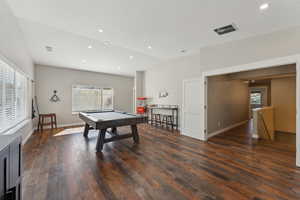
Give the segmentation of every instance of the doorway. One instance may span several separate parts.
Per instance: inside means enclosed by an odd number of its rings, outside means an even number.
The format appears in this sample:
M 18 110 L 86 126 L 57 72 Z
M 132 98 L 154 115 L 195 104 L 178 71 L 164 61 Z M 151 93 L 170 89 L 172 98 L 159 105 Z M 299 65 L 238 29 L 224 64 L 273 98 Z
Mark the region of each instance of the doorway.
M 241 72 L 253 70 L 257 69 L 270 68 L 275 67 L 281 65 L 295 64 L 296 63 L 297 72 L 299 72 L 300 68 L 300 66 L 298 62 L 299 59 L 300 61 L 300 56 L 294 56 L 292 57 L 288 57 L 280 59 L 276 59 L 257 63 L 250 64 L 242 66 L 236 66 L 234 67 L 217 70 L 212 71 L 203 73 L 203 78 L 206 82 L 207 81 L 209 77 L 219 75 L 225 75 L 225 74 Z M 296 160 L 297 166 L 300 166 L 300 154 L 299 150 L 300 146 L 299 127 L 299 117 L 300 116 L 296 115 L 296 148 L 297 146 Z M 263 103 L 264 96 L 261 91 L 255 90 L 253 92 L 253 101 L 254 106 L 261 106 Z M 299 100 L 300 86 L 299 73 L 296 73 L 296 100 L 297 104 L 296 105 L 297 109 L 299 109 L 300 102 Z M 207 117 L 208 117 L 207 109 L 206 108 L 204 115 L 204 119 L 205 127 L 203 128 L 207 129 L 208 127 Z M 205 96 L 205 100 L 207 103 L 207 95 L 205 91 L 203 91 L 203 95 Z M 205 135 L 208 140 L 209 136 L 207 132 Z M 249 101 L 251 100 L 250 97 L 250 91 L 249 94 Z M 206 103 L 205 106 L 207 105 Z
M 252 109 L 253 111 L 253 109 L 265 107 L 270 105 L 268 101 L 269 99 L 268 91 L 268 87 L 266 86 L 256 87 L 258 86 L 250 86 L 249 89 L 249 119 L 252 119 L 253 117 Z

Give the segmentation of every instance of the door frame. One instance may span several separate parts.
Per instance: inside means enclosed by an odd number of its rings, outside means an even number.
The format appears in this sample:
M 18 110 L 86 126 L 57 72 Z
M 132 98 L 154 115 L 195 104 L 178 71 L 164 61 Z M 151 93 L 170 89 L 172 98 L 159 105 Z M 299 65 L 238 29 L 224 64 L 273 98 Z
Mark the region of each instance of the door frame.
M 249 86 L 248 94 L 248 98 L 249 102 L 248 100 L 249 104 L 248 102 L 249 106 L 248 104 L 249 108 L 249 114 L 248 112 L 249 120 L 250 120 L 252 116 L 251 100 L 250 100 L 252 89 L 258 88 L 256 89 L 261 89 L 265 90 L 265 93 L 267 93 L 262 95 L 263 99 L 265 94 L 267 97 L 267 102 L 264 103 L 268 104 L 269 99 L 268 95 L 269 89 L 267 86 L 251 86 L 250 88 Z
M 300 54 L 295 55 L 276 58 L 257 62 L 229 67 L 226 67 L 214 70 L 206 71 L 202 73 L 202 79 L 205 80 L 202 87 L 206 88 L 201 92 L 204 98 L 205 106 L 207 107 L 207 86 L 206 82 L 208 77 L 212 76 L 221 75 L 238 72 L 267 68 L 275 67 L 281 65 L 296 64 L 296 120 L 296 166 L 300 167 L 300 117 L 298 113 L 300 106 Z M 207 123 L 207 109 L 203 113 L 203 120 L 204 128 L 206 131 Z M 204 140 L 208 140 L 208 134 L 204 130 L 203 135 Z

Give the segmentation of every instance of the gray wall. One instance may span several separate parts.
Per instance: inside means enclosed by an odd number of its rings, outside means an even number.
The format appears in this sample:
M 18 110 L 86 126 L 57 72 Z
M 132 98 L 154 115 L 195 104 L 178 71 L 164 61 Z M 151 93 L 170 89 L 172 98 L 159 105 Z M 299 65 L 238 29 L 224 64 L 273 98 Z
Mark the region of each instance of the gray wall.
M 110 87 L 114 89 L 114 101 L 115 109 L 128 112 L 133 112 L 133 96 L 134 78 L 132 77 L 119 76 L 93 72 L 82 71 L 48 66 L 36 65 L 35 69 L 36 79 L 36 97 L 37 95 L 39 109 L 41 113 L 56 113 L 59 126 L 60 125 L 68 125 L 82 123 L 82 122 L 77 115 L 72 114 L 72 85 L 93 85 L 101 87 Z M 60 102 L 54 103 L 50 102 L 49 99 L 53 94 L 53 90 L 58 90 L 58 95 L 61 100 Z
M 208 134 L 210 134 L 227 127 L 244 121 L 249 119 L 249 92 L 248 85 L 242 81 L 238 80 L 231 80 L 226 76 L 215 76 L 208 78 L 207 93 L 207 105 L 208 113 L 207 111 L 208 123 Z
M 24 72 L 32 80 L 34 75 L 34 70 L 31 58 L 28 51 L 26 47 L 25 41 L 19 27 L 17 20 L 4 0 L 0 0 L 0 22 L 1 26 L 0 31 L 0 57 L 4 58 L 15 65 L 15 67 Z M 29 122 L 20 129 L 23 135 L 23 138 L 27 138 L 32 132 L 32 122 L 29 118 Z M 28 101 L 31 102 L 31 92 L 29 92 L 28 97 Z M 31 110 L 29 107 L 28 116 L 30 116 Z

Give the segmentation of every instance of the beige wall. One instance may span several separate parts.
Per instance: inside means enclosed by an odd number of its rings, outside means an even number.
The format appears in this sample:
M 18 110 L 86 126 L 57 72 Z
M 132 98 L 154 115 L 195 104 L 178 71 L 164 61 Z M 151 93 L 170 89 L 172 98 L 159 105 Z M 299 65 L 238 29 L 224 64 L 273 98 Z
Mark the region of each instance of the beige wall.
M 83 85 L 93 85 L 101 87 L 110 87 L 114 89 L 114 106 L 116 110 L 131 112 L 133 111 L 133 97 L 134 77 L 128 77 L 99 73 L 60 68 L 38 65 L 35 67 L 36 79 L 36 97 L 37 95 L 39 109 L 41 113 L 56 113 L 59 126 L 60 125 L 65 125 L 81 123 L 83 122 L 78 118 L 78 115 L 72 115 L 72 85 L 78 84 Z M 58 95 L 61 101 L 57 103 L 50 102 L 49 100 L 53 93 L 53 89 L 58 91 Z
M 6 3 L 6 1 L 0 1 L 0 22 L 1 26 L 0 31 L 0 56 L 4 61 L 8 61 L 14 65 L 17 69 L 23 72 L 32 80 L 34 76 L 34 69 L 31 57 L 29 55 L 23 35 L 19 27 L 17 20 Z M 28 138 L 32 132 L 31 109 L 31 100 L 32 96 L 30 90 L 28 93 L 28 118 L 29 116 L 28 122 L 18 131 L 22 132 L 23 138 Z
M 216 76 L 208 78 L 207 93 L 207 97 L 208 121 L 208 134 L 210 134 L 249 119 L 249 100 L 248 85 L 242 81 L 238 80 L 231 80 L 226 76 Z
M 275 130 L 278 131 L 296 133 L 296 78 L 286 78 L 282 79 L 275 79 L 271 81 L 271 91 L 272 105 L 275 109 Z

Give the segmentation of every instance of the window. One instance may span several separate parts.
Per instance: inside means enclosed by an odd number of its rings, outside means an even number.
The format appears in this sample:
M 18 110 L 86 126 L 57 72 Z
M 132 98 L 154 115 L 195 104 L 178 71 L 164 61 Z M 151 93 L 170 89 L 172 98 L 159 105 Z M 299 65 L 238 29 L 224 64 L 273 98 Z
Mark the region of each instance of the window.
M 103 110 L 108 110 L 113 109 L 113 89 L 111 88 L 102 88 L 90 86 L 78 86 L 78 85 L 72 87 L 72 112 L 90 111 Z
M 103 88 L 102 91 L 102 109 L 107 110 L 112 110 L 113 108 L 113 90 L 110 88 Z
M 251 105 L 261 105 L 262 103 L 262 96 L 261 92 L 252 92 L 250 97 L 250 101 Z
M 15 70 L 7 64 L 0 60 L 0 132 L 3 132 L 16 125 L 22 121 L 26 119 L 26 108 L 27 104 L 26 100 L 26 96 L 27 78 L 23 75 Z

